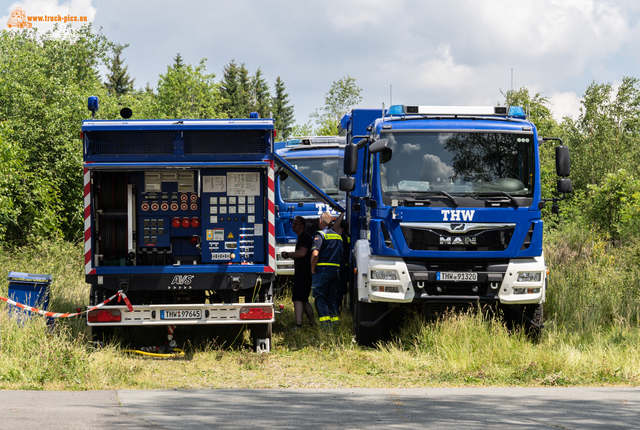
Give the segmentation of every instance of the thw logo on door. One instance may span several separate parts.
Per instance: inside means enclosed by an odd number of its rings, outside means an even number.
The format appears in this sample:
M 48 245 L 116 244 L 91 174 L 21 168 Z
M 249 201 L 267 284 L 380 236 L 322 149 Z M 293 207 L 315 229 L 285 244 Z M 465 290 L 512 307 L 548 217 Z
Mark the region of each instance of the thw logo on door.
M 441 210 L 443 217 L 443 221 L 472 221 L 474 216 L 475 210 Z

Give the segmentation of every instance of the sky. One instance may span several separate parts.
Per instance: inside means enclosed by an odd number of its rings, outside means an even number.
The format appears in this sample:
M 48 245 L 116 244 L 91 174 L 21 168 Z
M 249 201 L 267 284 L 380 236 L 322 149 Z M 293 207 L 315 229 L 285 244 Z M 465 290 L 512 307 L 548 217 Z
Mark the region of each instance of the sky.
M 383 0 L 186 0 L 181 2 L 160 0 L 34 0 L 14 1 L 0 0 L 0 27 L 6 29 L 12 10 L 19 6 L 29 15 L 83 17 L 111 41 L 130 45 L 122 54 L 135 87 L 156 86 L 159 74 L 164 74 L 178 52 L 186 63 L 196 65 L 206 57 L 207 71 L 221 78 L 224 66 L 230 62 L 243 63 L 252 75 L 259 67 L 273 91 L 277 76 L 283 80 L 298 124 L 310 121 L 309 114 L 324 106 L 324 98 L 333 83 L 346 76 L 354 77 L 363 97 L 357 108 L 382 108 L 382 104 L 429 105 L 494 105 L 505 102 L 502 92 L 523 87 L 549 98 L 553 115 L 558 120 L 565 116 L 579 117 L 581 97 L 591 82 L 619 84 L 625 76 L 640 77 L 640 56 L 636 47 L 640 45 L 640 2 L 633 0 L 487 0 L 481 1 Z M 52 28 L 51 22 L 34 23 L 40 32 Z M 81 22 L 73 22 L 72 26 L 77 29 Z

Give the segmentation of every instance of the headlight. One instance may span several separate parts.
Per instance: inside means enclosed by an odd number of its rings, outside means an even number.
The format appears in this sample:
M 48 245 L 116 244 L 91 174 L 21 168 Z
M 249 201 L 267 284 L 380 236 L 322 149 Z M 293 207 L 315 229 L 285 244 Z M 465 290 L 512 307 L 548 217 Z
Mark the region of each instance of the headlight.
M 541 278 L 541 272 L 518 272 L 518 275 L 517 282 L 540 282 Z
M 371 279 L 374 280 L 374 279 L 379 280 L 397 280 L 398 276 L 397 271 L 393 270 L 371 270 Z

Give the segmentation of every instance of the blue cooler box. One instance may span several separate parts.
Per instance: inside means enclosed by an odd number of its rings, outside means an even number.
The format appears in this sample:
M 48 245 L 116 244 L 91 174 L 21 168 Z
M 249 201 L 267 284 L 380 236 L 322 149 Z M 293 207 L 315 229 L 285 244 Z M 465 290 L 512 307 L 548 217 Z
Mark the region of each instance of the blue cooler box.
M 17 272 L 9 272 L 8 277 L 9 286 L 8 287 L 8 297 L 16 302 L 43 310 L 47 310 L 49 299 L 49 288 L 52 281 L 52 276 L 45 274 L 33 274 Z M 14 306 L 10 306 L 9 312 L 12 316 L 20 318 L 28 318 L 32 312 L 18 308 Z

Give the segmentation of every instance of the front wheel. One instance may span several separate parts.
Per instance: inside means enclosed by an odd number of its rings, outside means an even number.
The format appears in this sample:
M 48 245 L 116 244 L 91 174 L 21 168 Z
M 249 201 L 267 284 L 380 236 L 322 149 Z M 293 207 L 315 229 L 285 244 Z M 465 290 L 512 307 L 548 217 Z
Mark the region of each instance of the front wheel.
M 527 335 L 532 341 L 537 343 L 541 340 L 542 334 L 544 312 L 542 303 L 536 305 L 530 305 L 525 307 L 524 314 L 528 317 L 525 320 L 525 330 Z
M 534 342 L 539 342 L 541 338 L 543 325 L 544 312 L 542 303 L 534 304 L 515 306 L 510 306 L 506 308 L 504 314 L 507 326 L 510 330 L 523 330 L 527 337 Z
M 377 324 L 372 326 L 369 324 L 374 322 L 386 312 L 387 308 L 386 304 L 378 303 L 370 303 L 362 302 L 356 299 L 355 303 L 353 304 L 354 312 L 353 322 L 356 341 L 359 345 L 366 346 L 373 346 L 379 341 L 385 341 L 389 339 L 390 335 L 390 329 L 385 318 Z

